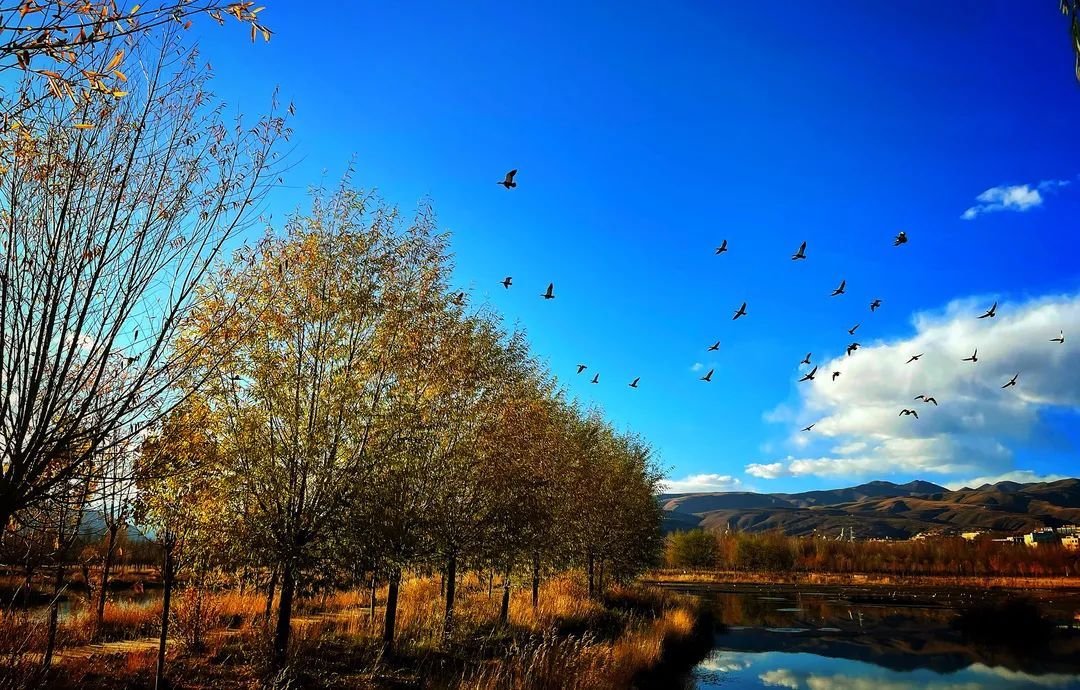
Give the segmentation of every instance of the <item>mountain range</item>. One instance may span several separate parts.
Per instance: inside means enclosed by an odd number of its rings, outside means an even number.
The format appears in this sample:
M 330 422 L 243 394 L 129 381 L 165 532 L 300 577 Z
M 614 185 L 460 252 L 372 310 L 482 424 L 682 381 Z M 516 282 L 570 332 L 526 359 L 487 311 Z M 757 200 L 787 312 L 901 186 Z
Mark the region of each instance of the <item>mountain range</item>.
M 839 536 L 842 530 L 851 530 L 857 539 L 880 538 L 905 539 L 922 532 L 946 532 L 991 531 L 1006 534 L 1021 534 L 1039 527 L 1055 527 L 1067 524 L 1080 524 L 1080 479 L 1071 478 L 1051 482 L 1021 483 L 1007 481 L 953 490 L 925 481 L 916 480 L 905 484 L 876 481 L 845 488 L 794 493 L 729 492 L 666 494 L 659 496 L 665 518 L 664 531 L 684 530 L 699 527 L 710 529 L 733 529 L 755 532 L 779 529 L 790 535 L 826 534 Z

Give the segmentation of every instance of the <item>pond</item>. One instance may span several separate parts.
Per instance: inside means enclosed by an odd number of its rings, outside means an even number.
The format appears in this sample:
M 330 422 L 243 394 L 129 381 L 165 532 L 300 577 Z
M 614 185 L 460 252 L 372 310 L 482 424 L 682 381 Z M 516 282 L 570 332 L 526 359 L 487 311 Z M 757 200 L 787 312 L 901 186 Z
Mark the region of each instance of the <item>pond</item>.
M 684 688 L 698 690 L 760 688 L 783 688 L 791 690 L 1017 690 L 1021 688 L 1080 688 L 1080 593 L 1060 592 L 1027 593 L 973 590 L 924 590 L 842 587 L 826 588 L 728 586 L 693 592 L 705 600 L 717 620 L 711 653 L 685 678 Z

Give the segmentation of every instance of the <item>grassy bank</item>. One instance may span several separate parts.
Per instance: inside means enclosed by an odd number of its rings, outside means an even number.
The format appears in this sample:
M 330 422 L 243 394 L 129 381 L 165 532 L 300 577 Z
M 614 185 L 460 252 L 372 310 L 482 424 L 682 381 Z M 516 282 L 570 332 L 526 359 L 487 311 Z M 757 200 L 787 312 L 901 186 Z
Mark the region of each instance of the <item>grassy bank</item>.
M 958 587 L 1014 589 L 1073 589 L 1080 590 L 1080 577 L 1039 577 L 911 575 L 868 573 L 841 573 L 793 571 L 779 572 L 730 570 L 711 570 L 663 569 L 650 572 L 642 579 L 645 583 L 654 585 L 675 584 L 737 584 L 770 585 L 782 584 L 795 585 L 853 585 L 921 587 Z
M 635 686 L 648 687 L 651 674 L 690 662 L 712 629 L 693 599 L 646 586 L 615 587 L 591 600 L 580 577 L 564 576 L 549 581 L 541 587 L 539 605 L 534 609 L 528 590 L 513 590 L 506 623 L 500 621 L 500 591 L 472 576 L 462 579 L 452 628 L 444 630 L 444 603 L 437 578 L 411 578 L 404 583 L 399 604 L 397 647 L 393 657 L 383 656 L 381 643 L 384 588 L 376 593 L 376 616 L 371 620 L 369 593 L 360 589 L 299 602 L 288 672 L 294 688 L 417 687 L 471 690 L 521 690 L 551 688 L 618 690 Z M 197 600 L 192 590 L 178 597 L 169 648 L 171 677 L 183 680 L 184 688 L 255 688 L 267 677 L 265 597 L 228 590 L 209 593 Z M 94 619 L 87 607 L 73 612 L 61 624 L 59 658 L 48 684 L 60 688 L 152 687 L 159 602 L 109 605 L 99 639 L 107 644 L 89 647 Z M 9 678 L 34 668 L 44 645 L 44 622 L 24 612 L 0 617 L 0 637 Z

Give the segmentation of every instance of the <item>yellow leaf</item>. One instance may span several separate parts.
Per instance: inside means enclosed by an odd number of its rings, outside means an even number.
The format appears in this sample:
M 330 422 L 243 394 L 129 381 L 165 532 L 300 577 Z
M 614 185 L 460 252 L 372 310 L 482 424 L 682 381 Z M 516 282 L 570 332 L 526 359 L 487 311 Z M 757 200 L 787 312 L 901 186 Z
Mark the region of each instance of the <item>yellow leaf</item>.
M 78 123 L 72 126 L 76 129 L 91 129 L 95 127 L 95 125 L 91 123 Z
M 137 4 L 132 7 L 132 8 L 129 14 L 133 15 L 138 12 L 141 6 L 141 4 Z
M 129 92 L 125 91 L 121 91 L 113 90 L 112 95 L 116 98 L 121 98 L 128 95 Z
M 106 67 L 104 71 L 108 72 L 116 68 L 120 63 L 123 58 L 124 52 L 123 50 L 119 50 L 114 56 L 111 60 Z
M 122 81 L 125 82 L 127 81 L 127 78 L 125 74 L 119 70 L 113 70 L 113 75 L 115 76 Z

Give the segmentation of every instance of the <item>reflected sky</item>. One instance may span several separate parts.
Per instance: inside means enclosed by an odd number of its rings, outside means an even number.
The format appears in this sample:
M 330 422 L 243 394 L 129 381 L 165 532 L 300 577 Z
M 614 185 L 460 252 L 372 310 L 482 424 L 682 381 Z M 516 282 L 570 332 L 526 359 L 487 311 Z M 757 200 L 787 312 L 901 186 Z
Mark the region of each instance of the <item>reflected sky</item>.
M 1065 674 L 1031 674 L 977 663 L 957 671 L 943 674 L 927 669 L 908 671 L 895 671 L 866 662 L 825 657 L 812 654 L 773 652 L 744 652 L 715 650 L 695 670 L 693 687 L 699 690 L 757 688 L 785 688 L 789 690 L 1019 690 L 1023 688 L 1054 688 L 1059 689 L 1080 688 L 1080 676 Z

